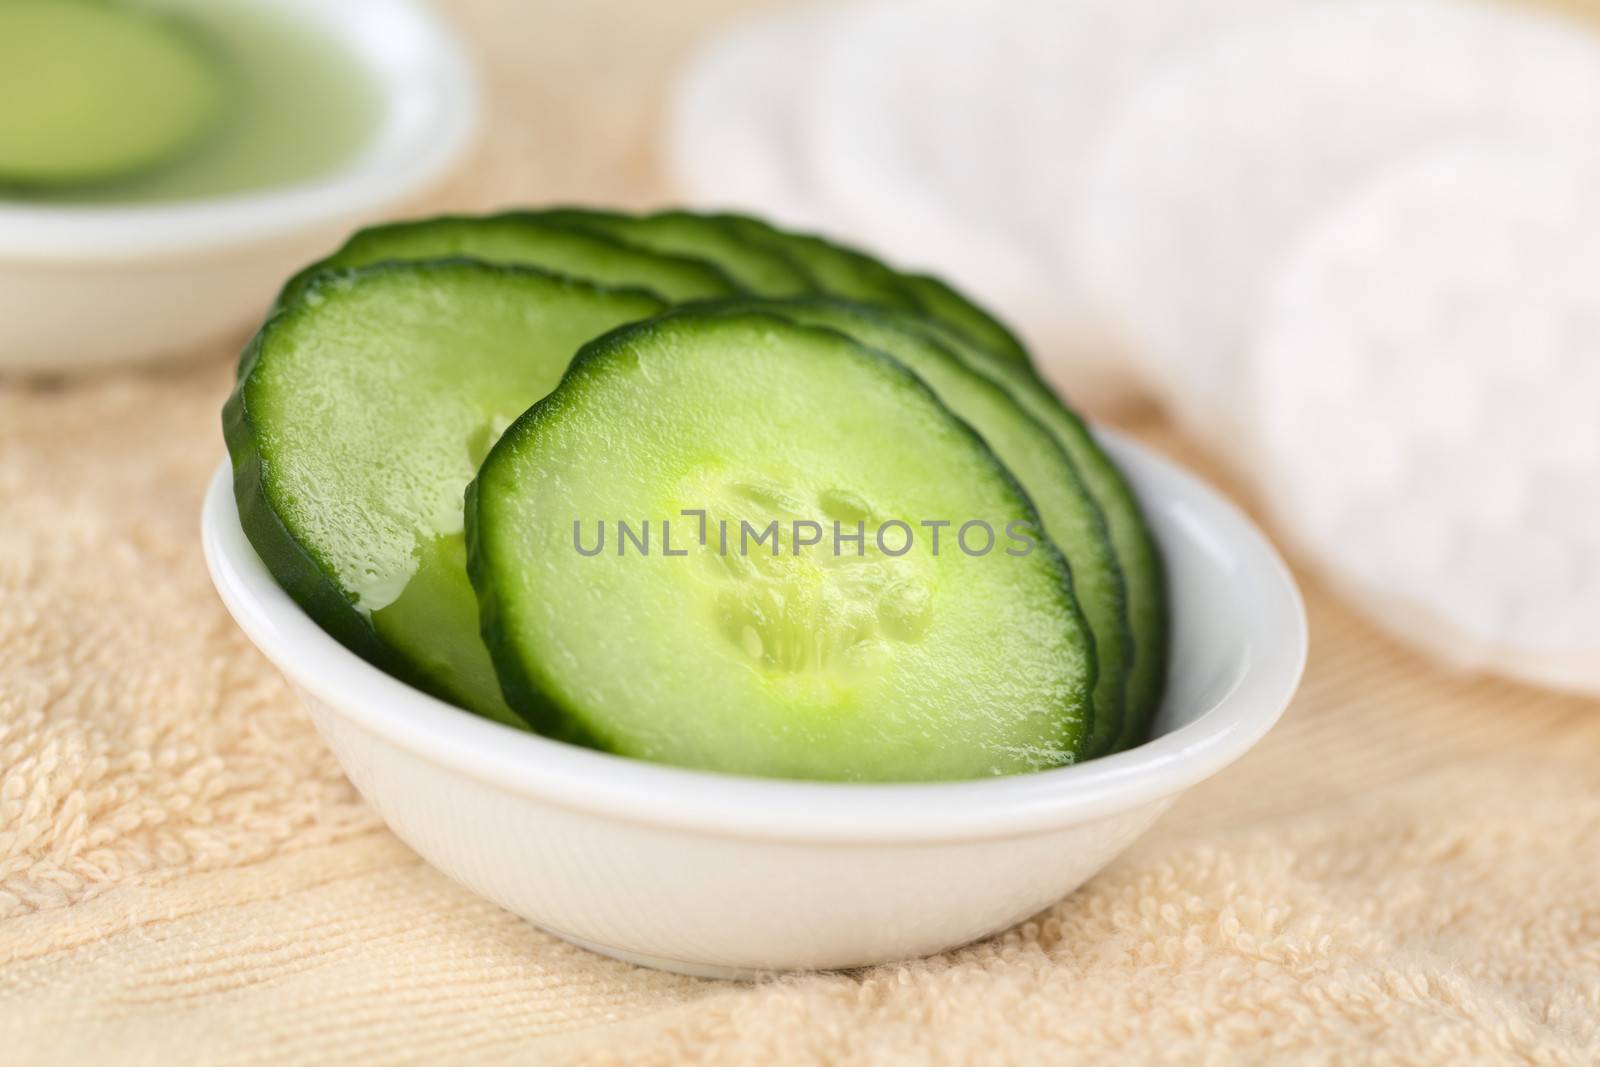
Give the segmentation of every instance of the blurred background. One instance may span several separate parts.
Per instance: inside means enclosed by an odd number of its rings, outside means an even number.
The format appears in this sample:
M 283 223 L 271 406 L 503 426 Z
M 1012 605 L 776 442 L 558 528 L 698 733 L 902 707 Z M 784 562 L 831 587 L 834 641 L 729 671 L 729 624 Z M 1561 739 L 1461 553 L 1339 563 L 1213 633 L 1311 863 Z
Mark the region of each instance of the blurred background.
M 58 1062 L 86 1062 L 98 1036 L 129 1060 L 458 1059 L 548 1035 L 639 1024 L 637 1048 L 670 1059 L 708 1034 L 747 1036 L 744 994 L 612 966 L 565 948 L 440 877 L 382 832 L 272 668 L 250 648 L 216 601 L 196 544 L 200 495 L 223 450 L 218 415 L 240 350 L 289 274 L 373 219 L 566 202 L 642 209 L 685 203 L 767 214 L 937 273 L 998 310 L 1029 342 L 1044 375 L 1096 420 L 1151 443 L 1229 490 L 1282 547 L 1303 584 L 1313 629 L 1306 683 L 1279 728 L 1230 772 L 1196 788 L 1123 863 L 1052 914 L 1000 942 L 1001 961 L 962 957 L 869 988 L 831 975 L 774 994 L 757 1030 L 842 1043 L 930 983 L 1060 1047 L 1052 1026 L 1137 1014 L 1117 1035 L 1081 1033 L 1082 1047 L 1125 1062 L 1234 1039 L 1234 1060 L 1262 1054 L 1218 1003 L 1283 1024 L 1306 1060 L 1370 1059 L 1373 1041 L 1444 1051 L 1429 1026 L 1482 1034 L 1514 1018 L 1505 1043 L 1476 1053 L 1587 1063 L 1593 1051 L 1595 756 L 1600 751 L 1600 11 L 1589 0 L 184 0 L 179 9 L 217 31 L 233 76 L 214 80 L 207 58 L 172 60 L 172 100 L 206 102 L 239 118 L 231 134 L 212 136 L 210 105 L 184 108 L 172 166 L 93 187 L 2 180 L 18 140 L 6 103 L 37 96 L 43 50 L 0 31 L 0 1036 L 44 1031 Z M 1052 997 L 1015 1012 L 1015 972 L 1069 959 Z M 905 1031 L 982 1053 L 1010 1031 L 965 1046 L 913 1001 Z M 1303 1012 L 1251 984 L 1272 970 L 1316 993 Z M 1166 980 L 1129 999 L 1127 971 Z M 219 893 L 255 895 L 215 918 Z
M 936 272 L 997 311 L 1029 344 L 1044 375 L 1072 401 L 1104 419 L 1158 418 L 1265 515 L 1286 547 L 1392 635 L 1446 664 L 1593 694 L 1600 682 L 1600 309 L 1591 279 L 1600 268 L 1600 24 L 1583 4 L 1469 0 L 1003 0 L 863 0 L 857 3 L 530 4 L 367 0 L 331 7 L 296 0 L 137 0 L 106 6 L 11 0 L 0 91 L 20 105 L 0 114 L 0 365 L 43 374 L 236 346 L 286 276 L 364 222 L 395 215 L 557 203 L 743 210 L 829 235 L 903 267 Z M 124 70 L 104 69 L 106 128 L 73 134 L 57 101 L 85 88 L 91 26 L 39 27 L 60 10 L 155 14 L 183 30 Z M 141 162 L 122 132 L 145 129 L 170 152 Z

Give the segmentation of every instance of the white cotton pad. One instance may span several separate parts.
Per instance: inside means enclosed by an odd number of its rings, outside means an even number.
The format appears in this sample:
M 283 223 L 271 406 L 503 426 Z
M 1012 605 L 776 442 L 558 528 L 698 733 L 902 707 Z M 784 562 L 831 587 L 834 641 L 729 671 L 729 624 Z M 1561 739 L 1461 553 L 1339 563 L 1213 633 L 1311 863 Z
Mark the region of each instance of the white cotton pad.
M 1176 64 L 1131 98 L 1090 177 L 1082 252 L 1083 276 L 1171 408 L 1187 426 L 1235 457 L 1243 356 L 1263 291 L 1295 239 L 1328 205 L 1386 164 L 1441 137 L 1500 132 L 1600 144 L 1600 41 L 1564 19 L 1456 0 L 1342 0 L 1309 7 L 1227 34 Z
M 1334 211 L 1301 244 L 1267 298 L 1255 355 L 1261 489 L 1282 528 L 1378 621 L 1406 639 L 1459 662 L 1558 687 L 1600 693 L 1600 170 L 1581 167 L 1571 152 L 1480 145 L 1438 150 L 1383 177 Z
M 1074 395 L 1117 393 L 1132 385 L 1126 362 L 1108 345 L 1074 270 L 1084 173 L 1119 99 L 1162 59 L 1233 18 L 1279 8 L 1285 0 L 1020 0 L 991 4 L 938 0 L 888 0 L 856 9 L 841 20 L 816 75 L 814 104 L 803 112 L 801 140 L 824 204 L 844 228 L 903 262 L 934 270 L 994 307 L 1024 334 L 1042 365 Z
M 840 12 L 804 8 L 743 23 L 710 41 L 691 58 L 669 102 L 663 159 L 671 182 L 688 201 L 699 206 L 754 211 L 784 225 L 813 228 L 824 224 L 807 170 L 799 163 L 796 136 L 800 112 L 811 95 L 810 83 L 826 40 L 834 33 Z

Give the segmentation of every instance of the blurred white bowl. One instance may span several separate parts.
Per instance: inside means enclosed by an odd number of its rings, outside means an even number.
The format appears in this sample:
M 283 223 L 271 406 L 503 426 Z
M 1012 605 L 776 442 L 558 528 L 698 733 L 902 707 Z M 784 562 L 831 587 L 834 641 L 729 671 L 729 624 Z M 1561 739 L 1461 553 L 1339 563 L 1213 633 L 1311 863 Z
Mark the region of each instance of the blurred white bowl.
M 468 148 L 478 119 L 478 87 L 471 63 L 456 36 L 421 0 L 273 0 L 273 7 L 337 41 L 366 68 L 380 96 L 380 115 L 365 147 L 342 166 L 311 180 L 244 194 L 161 203 L 66 205 L 0 201 L 0 371 L 58 372 L 158 358 L 225 338 L 265 312 L 286 276 L 332 247 L 355 225 L 396 208 L 440 180 Z
M 350 778 L 401 838 L 447 875 L 562 938 L 617 958 L 692 974 L 733 978 L 773 970 L 847 968 L 931 954 L 997 932 L 1047 907 L 1092 876 L 1143 832 L 1180 793 L 1236 760 L 1275 723 L 1298 685 L 1306 653 L 1306 623 L 1295 583 L 1267 541 L 1236 509 L 1194 478 L 1132 445 L 1106 438 L 1146 507 L 1169 566 L 1174 637 L 1169 693 L 1151 741 L 1133 750 L 1067 768 L 1021 776 L 950 783 L 863 785 L 771 780 L 714 774 L 634 761 L 515 731 L 423 695 L 367 664 L 323 633 L 275 583 L 241 531 L 225 462 L 210 486 L 203 513 L 203 548 L 221 598 L 247 635 L 291 681 Z

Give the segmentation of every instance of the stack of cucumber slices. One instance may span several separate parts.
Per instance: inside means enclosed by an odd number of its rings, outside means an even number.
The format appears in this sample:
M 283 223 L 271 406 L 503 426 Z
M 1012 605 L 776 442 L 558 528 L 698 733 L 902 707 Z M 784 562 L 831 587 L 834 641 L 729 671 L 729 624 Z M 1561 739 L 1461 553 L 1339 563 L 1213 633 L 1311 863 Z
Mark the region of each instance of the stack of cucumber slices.
M 643 216 L 572 208 L 397 223 L 366 230 L 291 280 L 244 355 L 224 419 L 242 525 L 270 571 L 316 621 L 357 654 L 425 691 L 503 723 L 627 756 L 729 773 L 857 781 L 947 780 L 1034 771 L 1114 752 L 1142 742 L 1161 694 L 1166 656 L 1165 592 L 1159 556 L 1128 485 L 1078 417 L 1035 377 L 1024 349 L 997 319 L 935 278 L 898 271 L 861 252 L 745 217 L 673 211 Z

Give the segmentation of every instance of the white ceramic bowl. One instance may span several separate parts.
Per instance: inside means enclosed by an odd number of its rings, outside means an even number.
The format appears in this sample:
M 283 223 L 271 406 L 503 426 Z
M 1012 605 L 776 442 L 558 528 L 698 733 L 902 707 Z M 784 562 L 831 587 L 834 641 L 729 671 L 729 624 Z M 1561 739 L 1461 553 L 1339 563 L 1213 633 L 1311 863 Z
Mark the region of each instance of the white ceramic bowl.
M 241 531 L 226 463 L 216 473 L 203 509 L 203 547 L 220 596 L 248 636 L 290 680 L 352 781 L 398 835 L 443 873 L 558 936 L 616 958 L 693 974 L 732 977 L 776 970 L 845 968 L 930 954 L 997 932 L 1050 905 L 1083 883 L 1140 835 L 1181 792 L 1235 761 L 1274 724 L 1298 685 L 1306 653 L 1306 623 L 1296 584 L 1268 542 L 1235 508 L 1191 476 L 1125 441 L 1105 435 L 1144 503 L 1169 566 L 1174 630 L 1169 694 L 1148 744 L 1114 756 L 1032 775 L 941 784 L 850 785 L 746 778 L 653 765 L 524 734 L 434 700 L 370 666 L 323 633 L 272 580 Z
M 378 90 L 381 113 L 365 147 L 341 167 L 308 181 L 236 195 L 162 203 L 65 205 L 0 201 L 0 371 L 59 372 L 156 358 L 227 338 L 266 312 L 285 276 L 335 246 L 350 229 L 417 196 L 443 177 L 469 146 L 478 118 L 478 89 L 471 65 L 455 34 L 420 0 L 270 0 L 270 5 L 335 39 L 366 68 Z

